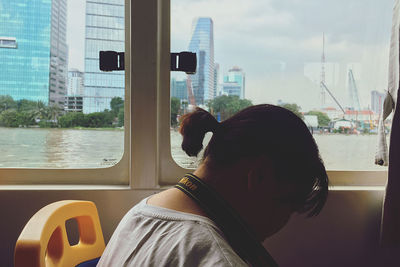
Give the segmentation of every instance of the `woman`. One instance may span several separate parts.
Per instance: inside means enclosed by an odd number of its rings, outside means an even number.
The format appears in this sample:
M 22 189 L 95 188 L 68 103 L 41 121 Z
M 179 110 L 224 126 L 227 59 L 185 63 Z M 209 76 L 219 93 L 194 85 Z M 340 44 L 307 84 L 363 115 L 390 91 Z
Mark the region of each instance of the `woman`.
M 310 216 L 318 215 L 326 201 L 328 193 L 328 178 L 316 144 L 307 127 L 301 119 L 291 112 L 281 107 L 270 105 L 250 106 L 219 124 L 209 112 L 199 108 L 182 117 L 180 132 L 183 136 L 182 148 L 189 156 L 197 156 L 201 149 L 205 133 L 212 131 L 213 135 L 204 152 L 202 162 L 193 174 L 187 174 L 176 187 L 164 191 L 145 199 L 125 215 L 111 239 L 100 261 L 99 266 L 246 266 L 272 266 L 277 265 L 261 245 L 261 241 L 280 230 L 287 222 L 293 212 L 306 213 Z

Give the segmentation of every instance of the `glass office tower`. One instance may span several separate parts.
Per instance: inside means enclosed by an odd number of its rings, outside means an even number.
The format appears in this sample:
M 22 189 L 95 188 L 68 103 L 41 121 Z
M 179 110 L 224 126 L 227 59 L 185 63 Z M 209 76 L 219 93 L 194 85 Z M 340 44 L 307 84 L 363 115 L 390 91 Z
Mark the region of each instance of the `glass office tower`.
M 59 104 L 63 105 L 66 86 L 66 72 L 67 58 L 66 35 L 66 0 L 15 0 L 11 1 L 7 0 L 0 0 L 0 64 L 1 68 L 0 77 L 0 95 L 9 95 L 15 100 L 25 99 L 35 101 L 42 101 L 47 104 Z
M 216 90 L 214 82 L 214 49 L 213 26 L 213 22 L 211 18 L 205 17 L 201 17 L 194 20 L 192 26 L 191 38 L 188 50 L 197 54 L 197 73 L 189 76 L 192 82 L 192 88 L 195 99 L 196 105 L 205 105 L 207 100 L 213 99 L 215 93 L 213 92 Z
M 101 72 L 99 68 L 99 51 L 108 50 L 123 52 L 125 48 L 124 45 L 124 0 L 102 0 L 96 1 L 88 0 L 86 3 L 86 22 L 85 45 L 85 68 L 84 87 L 83 110 L 84 113 L 100 112 L 110 108 L 110 102 L 113 97 L 119 97 L 124 98 L 125 81 L 124 80 L 124 71 Z
M 240 99 L 241 95 L 241 87 L 238 83 L 234 82 L 225 82 L 220 86 L 222 86 L 222 90 L 221 94 L 231 96 L 238 96 Z
M 229 92 L 228 95 L 233 94 L 238 96 L 242 99 L 246 98 L 245 97 L 245 74 L 242 69 L 241 69 L 237 66 L 235 66 L 229 70 L 226 76 L 224 76 L 224 84 L 228 84 L 227 89 L 229 86 L 229 84 L 235 83 L 239 86 L 238 89 L 233 90 L 230 94 Z M 232 89 L 225 90 L 224 88 L 225 92 L 226 93 Z

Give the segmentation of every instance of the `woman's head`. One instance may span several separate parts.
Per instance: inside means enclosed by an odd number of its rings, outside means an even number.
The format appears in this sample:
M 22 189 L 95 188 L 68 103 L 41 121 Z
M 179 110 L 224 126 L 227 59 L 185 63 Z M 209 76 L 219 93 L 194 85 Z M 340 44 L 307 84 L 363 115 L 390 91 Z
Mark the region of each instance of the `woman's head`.
M 295 189 L 289 197 L 297 212 L 304 213 L 308 212 L 309 216 L 317 215 L 325 204 L 328 192 L 328 178 L 316 144 L 308 129 L 302 120 L 289 110 L 276 106 L 264 104 L 249 107 L 239 112 L 230 118 L 220 123 L 209 113 L 202 109 L 198 108 L 193 112 L 183 116 L 180 131 L 183 136 L 182 148 L 189 156 L 196 156 L 202 148 L 202 142 L 206 132 L 214 132 L 212 137 L 204 152 L 203 160 L 209 169 L 218 169 L 233 165 L 244 159 L 252 159 L 267 158 L 271 163 L 277 181 Z

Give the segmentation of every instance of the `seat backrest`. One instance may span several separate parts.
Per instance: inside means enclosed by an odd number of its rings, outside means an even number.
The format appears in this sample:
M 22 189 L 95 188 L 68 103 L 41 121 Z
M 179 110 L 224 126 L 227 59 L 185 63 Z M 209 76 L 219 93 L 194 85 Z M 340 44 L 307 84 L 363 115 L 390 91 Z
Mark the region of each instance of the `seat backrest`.
M 39 210 L 26 224 L 19 237 L 16 244 L 14 258 L 14 267 L 30 266 L 34 267 L 55 266 L 75 266 L 86 262 L 87 264 L 95 262 L 95 259 L 100 257 L 104 250 L 105 245 L 96 206 L 93 202 L 87 201 L 67 200 L 52 203 Z M 68 219 L 76 219 L 79 231 L 79 240 L 78 244 L 71 246 L 68 240 L 65 223 Z

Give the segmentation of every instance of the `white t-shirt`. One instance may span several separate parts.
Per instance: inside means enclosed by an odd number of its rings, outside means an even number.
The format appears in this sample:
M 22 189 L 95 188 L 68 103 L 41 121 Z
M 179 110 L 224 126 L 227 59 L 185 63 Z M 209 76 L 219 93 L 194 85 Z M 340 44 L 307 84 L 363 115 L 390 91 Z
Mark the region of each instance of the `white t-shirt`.
M 121 221 L 112 236 L 97 266 L 154 266 L 158 267 L 169 266 L 248 266 L 233 250 L 224 237 L 222 233 L 213 221 L 205 217 L 154 206 L 146 204 L 147 197 L 130 210 Z

